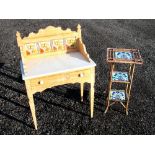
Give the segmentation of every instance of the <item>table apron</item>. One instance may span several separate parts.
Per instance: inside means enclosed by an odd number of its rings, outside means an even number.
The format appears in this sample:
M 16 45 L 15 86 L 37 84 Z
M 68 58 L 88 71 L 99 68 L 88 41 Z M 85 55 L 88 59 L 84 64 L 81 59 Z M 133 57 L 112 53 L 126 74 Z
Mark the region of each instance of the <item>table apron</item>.
M 30 79 L 29 82 L 30 86 L 29 84 L 32 94 L 33 94 L 37 92 L 41 92 L 48 88 L 50 88 L 56 86 L 67 84 L 82 83 L 94 83 L 95 77 L 95 75 L 94 68 L 89 68 L 91 69 L 88 69 L 76 71 L 60 74 L 53 75 L 49 76 L 36 78 L 34 79 Z

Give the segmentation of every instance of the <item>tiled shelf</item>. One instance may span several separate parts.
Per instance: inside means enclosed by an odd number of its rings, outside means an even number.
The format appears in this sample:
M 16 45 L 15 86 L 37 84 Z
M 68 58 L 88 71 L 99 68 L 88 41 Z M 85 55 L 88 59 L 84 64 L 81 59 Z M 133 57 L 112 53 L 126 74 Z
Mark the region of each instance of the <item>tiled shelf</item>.
M 112 89 L 110 92 L 110 100 L 117 101 L 125 101 L 126 99 L 126 95 L 125 90 L 116 90 Z
M 118 51 L 114 52 L 114 58 L 117 59 L 130 60 L 134 59 L 133 58 L 133 56 L 131 52 L 130 51 L 126 52 L 122 51 Z
M 107 62 L 114 63 L 123 63 L 128 64 L 126 63 L 133 64 L 143 64 L 143 61 L 140 54 L 138 49 L 128 49 L 112 48 L 108 48 L 107 51 Z
M 130 81 L 129 80 L 129 76 L 127 72 L 114 71 L 113 73 L 112 71 L 112 82 L 116 82 L 129 83 Z

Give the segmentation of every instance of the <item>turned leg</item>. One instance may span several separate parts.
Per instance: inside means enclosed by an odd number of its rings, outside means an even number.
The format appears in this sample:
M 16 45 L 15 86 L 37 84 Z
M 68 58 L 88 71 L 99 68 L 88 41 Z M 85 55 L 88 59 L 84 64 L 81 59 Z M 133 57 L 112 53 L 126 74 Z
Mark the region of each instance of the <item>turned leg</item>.
M 34 102 L 33 95 L 30 90 L 30 86 L 28 82 L 26 82 L 27 96 L 28 94 L 29 104 L 30 108 L 33 120 L 36 131 L 37 129 L 37 122 L 36 118 L 35 107 Z
M 95 82 L 91 83 L 90 90 L 90 106 L 91 114 L 91 118 L 93 118 L 94 106 L 94 83 Z
M 81 95 L 81 102 L 83 102 L 83 98 L 84 90 L 84 83 L 80 83 L 80 85 L 81 89 L 80 87 Z

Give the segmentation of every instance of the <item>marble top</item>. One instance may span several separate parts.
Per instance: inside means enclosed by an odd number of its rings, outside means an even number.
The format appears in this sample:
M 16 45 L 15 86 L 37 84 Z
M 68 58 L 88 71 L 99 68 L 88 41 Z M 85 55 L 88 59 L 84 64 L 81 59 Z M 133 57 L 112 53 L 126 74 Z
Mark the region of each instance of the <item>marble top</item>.
M 85 59 L 83 55 L 79 52 L 72 52 L 61 55 L 53 56 L 52 56 L 41 58 L 36 58 L 28 60 L 25 62 L 24 69 L 22 61 L 20 63 L 22 75 L 23 80 L 25 80 L 39 77 L 44 76 L 56 74 L 65 72 L 70 71 L 74 71 L 82 69 L 84 69 L 96 66 L 96 64 L 91 60 L 90 62 Z

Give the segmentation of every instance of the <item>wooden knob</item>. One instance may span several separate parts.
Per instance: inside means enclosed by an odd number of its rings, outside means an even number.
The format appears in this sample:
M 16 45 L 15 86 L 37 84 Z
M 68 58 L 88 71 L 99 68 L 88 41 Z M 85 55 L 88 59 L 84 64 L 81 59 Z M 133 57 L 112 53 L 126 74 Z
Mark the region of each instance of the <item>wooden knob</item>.
M 85 74 L 81 73 L 80 72 L 79 77 L 83 77 L 84 75 Z
M 42 85 L 43 83 L 44 85 L 44 81 L 42 80 L 41 79 L 38 83 Z

